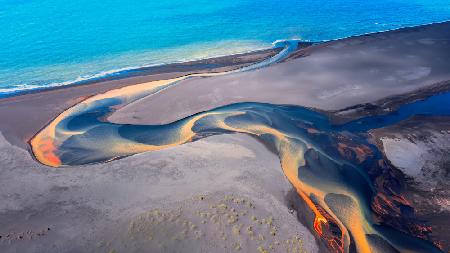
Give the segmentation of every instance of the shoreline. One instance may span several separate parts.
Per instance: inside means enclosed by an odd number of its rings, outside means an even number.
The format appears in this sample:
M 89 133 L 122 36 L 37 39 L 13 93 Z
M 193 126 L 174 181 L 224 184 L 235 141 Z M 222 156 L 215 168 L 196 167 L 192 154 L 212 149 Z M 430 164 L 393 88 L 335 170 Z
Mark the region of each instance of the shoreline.
M 139 66 L 106 71 L 112 73 L 104 74 L 98 73 L 84 80 L 76 81 L 66 81 L 60 82 L 65 84 L 52 86 L 27 89 L 14 91 L 9 93 L 0 93 L 0 100 L 34 93 L 44 92 L 56 89 L 67 88 L 75 86 L 87 85 L 114 80 L 122 80 L 139 76 L 145 76 L 168 72 L 184 67 L 188 68 L 195 68 L 196 65 L 200 69 L 218 68 L 216 67 L 206 65 L 211 64 L 215 64 L 217 60 L 222 67 L 228 63 L 222 63 L 234 58 L 249 57 L 255 56 L 258 59 L 258 55 L 269 54 L 273 54 L 282 50 L 282 47 L 274 47 L 270 48 L 262 48 L 236 54 L 223 55 L 219 55 L 208 58 L 158 64 L 154 65 Z M 450 19 L 438 22 L 434 22 L 413 26 L 405 26 L 403 27 L 347 36 L 334 39 L 318 41 L 315 42 L 306 40 L 307 41 L 297 40 L 299 45 L 304 44 L 307 46 L 312 45 L 322 45 L 326 46 L 327 44 L 348 39 L 371 36 L 388 32 L 392 33 L 398 31 L 403 32 L 412 29 L 417 29 L 432 25 L 444 24 L 450 22 Z M 287 58 L 281 61 L 282 62 L 304 56 L 298 51 L 302 50 L 296 50 L 296 52 L 292 52 Z M 294 39 L 283 39 L 272 42 L 273 46 L 278 42 L 296 40 Z M 101 75 L 98 77 L 94 77 L 97 75 Z
M 371 35 L 355 36 L 345 39 L 317 44 L 305 48 L 301 47 L 292 53 L 284 60 L 267 68 L 232 75 L 232 82 L 246 83 L 246 86 L 230 87 L 224 77 L 216 77 L 217 83 L 208 83 L 206 79 L 186 80 L 182 86 L 177 86 L 162 92 L 148 99 L 145 98 L 138 102 L 120 109 L 108 118 L 114 122 L 128 121 L 135 124 L 162 124 L 203 111 L 226 104 L 245 101 L 300 105 L 322 111 L 336 111 L 314 105 L 314 103 L 327 105 L 331 101 L 338 101 L 336 110 L 350 107 L 339 105 L 340 101 L 350 101 L 354 106 L 364 104 L 357 100 L 353 103 L 351 99 L 339 98 L 340 94 L 352 93 L 353 86 L 337 85 L 336 91 L 330 90 L 329 84 L 325 83 L 321 84 L 330 95 L 326 94 L 320 95 L 312 104 L 308 99 L 314 99 L 314 94 L 307 94 L 312 89 L 321 89 L 317 84 L 305 85 L 296 85 L 304 78 L 296 76 L 287 77 L 281 73 L 291 73 L 298 69 L 302 69 L 299 73 L 309 79 L 316 73 L 323 73 L 343 66 L 340 54 L 347 54 L 356 50 L 374 50 L 364 44 L 378 43 L 381 39 L 390 44 L 393 39 L 398 48 L 393 51 L 403 50 L 399 44 L 398 37 L 404 37 L 404 43 L 410 43 L 411 39 L 407 36 L 419 36 L 423 33 L 439 34 L 443 28 L 450 26 L 450 22 L 440 23 L 377 33 Z M 4 98 L 0 98 L 0 116 L 9 123 L 0 125 L 0 130 L 8 141 L 24 149 L 29 149 L 28 141 L 41 129 L 64 110 L 91 96 L 115 89 L 146 82 L 173 78 L 199 72 L 204 73 L 234 70 L 271 57 L 283 49 L 279 48 L 250 53 L 177 64 L 163 66 L 142 70 L 127 78 L 111 78 L 107 80 L 95 80 L 86 84 L 62 86 L 40 91 L 32 91 L 22 95 Z M 323 69 L 313 69 L 313 72 L 303 68 L 311 66 L 308 62 L 314 60 L 315 55 L 322 55 L 326 53 L 336 58 L 332 63 L 336 66 L 327 66 L 331 64 L 325 61 Z M 423 87 L 424 82 L 419 79 L 417 88 L 407 86 L 405 91 L 399 90 L 395 91 L 392 86 L 387 86 L 393 95 L 382 91 L 378 100 L 394 95 L 405 94 Z M 206 101 L 197 101 L 211 93 L 211 89 L 221 89 L 221 95 L 237 89 L 244 89 L 243 94 L 239 91 L 230 98 L 220 96 Z M 349 64 L 344 73 L 340 72 L 333 73 L 337 78 L 341 75 L 353 75 L 358 74 L 358 68 Z M 283 78 L 292 83 L 289 90 L 279 88 L 270 80 L 283 80 Z M 198 107 L 176 107 L 183 104 L 183 100 L 190 101 L 187 105 L 192 104 Z M 200 82 L 204 87 L 193 88 L 189 87 Z M 379 68 L 392 68 L 392 66 L 387 66 L 383 63 Z M 362 82 L 373 77 L 362 76 Z M 252 87 L 248 82 L 259 80 Z M 256 97 L 244 95 L 248 93 L 260 96 Z M 136 108 L 150 108 L 143 111 L 136 110 Z M 348 59 L 358 64 L 359 59 Z M 175 91 L 185 87 L 188 91 Z M 269 92 L 257 92 L 268 88 Z M 418 44 L 422 47 L 435 45 Z M 166 113 L 167 107 L 174 112 Z M 341 90 L 343 86 L 350 91 Z M 424 86 L 429 88 L 432 83 Z M 450 80 L 450 75 L 445 80 Z M 416 45 L 412 49 L 417 50 Z M 337 96 L 332 92 L 338 92 Z M 431 60 L 427 58 L 426 62 Z
M 277 48 L 248 53 L 233 55 L 190 62 L 172 64 L 142 69 L 139 74 L 132 76 L 121 78 L 107 78 L 100 80 L 93 80 L 82 84 L 58 86 L 40 90 L 31 90 L 19 95 L 6 97 L 0 97 L 0 117 L 7 119 L 10 124 L 0 125 L 0 130 L 8 141 L 14 145 L 29 151 L 29 141 L 38 131 L 44 127 L 62 112 L 76 104 L 92 96 L 116 89 L 147 82 L 175 78 L 196 73 L 209 73 L 223 71 L 229 71 L 248 66 L 257 62 L 260 62 L 273 56 L 283 48 Z M 24 118 L 19 115 L 28 115 L 33 117 L 24 119 L 29 123 L 23 124 Z M 41 108 L 46 107 L 44 110 L 34 110 L 31 108 Z M 23 128 L 16 129 L 15 125 L 21 125 Z M 21 103 L 26 103 L 23 108 Z M 217 66 L 211 67 L 212 63 Z
M 117 80 L 124 80 L 137 77 L 142 77 L 151 76 L 157 74 L 161 74 L 175 72 L 185 72 L 189 71 L 193 73 L 196 71 L 200 71 L 230 67 L 236 64 L 236 67 L 243 67 L 239 65 L 245 66 L 272 56 L 283 49 L 279 47 L 277 48 L 273 48 L 261 49 L 237 54 L 233 54 L 214 57 L 190 61 L 186 61 L 164 64 L 160 64 L 152 66 L 137 67 L 124 70 L 119 70 L 116 72 L 102 76 L 79 81 L 65 81 L 69 84 L 58 85 L 31 89 L 18 90 L 18 91 L 5 94 L 0 93 L 0 100 L 31 94 L 50 91 L 54 90 L 81 86 Z M 131 81 L 130 85 L 134 83 Z
M 450 26 L 450 22 L 445 23 L 405 29 L 319 44 L 295 52 L 283 61 L 273 66 L 255 71 L 207 79 L 187 80 L 182 84 L 122 107 L 107 118 L 114 123 L 125 123 L 155 125 L 166 124 L 202 111 L 206 111 L 232 103 L 251 102 L 297 105 L 324 112 L 335 112 L 349 107 L 373 103 L 389 97 L 413 93 L 418 90 L 431 89 L 438 83 L 450 81 L 450 74 L 446 67 L 450 62 L 446 56 L 450 49 L 446 42 L 449 38 L 447 31 Z M 405 57 L 411 60 L 401 61 Z

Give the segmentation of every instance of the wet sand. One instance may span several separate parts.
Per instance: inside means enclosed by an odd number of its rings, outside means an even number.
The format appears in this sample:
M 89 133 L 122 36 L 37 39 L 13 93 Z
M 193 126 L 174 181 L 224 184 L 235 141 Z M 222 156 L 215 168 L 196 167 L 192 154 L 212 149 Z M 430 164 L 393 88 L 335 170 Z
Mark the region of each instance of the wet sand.
M 142 69 L 128 75 L 128 78 L 99 80 L 83 84 L 58 87 L 43 91 L 31 92 L 24 95 L 0 99 L 0 117 L 4 123 L 0 124 L 0 130 L 8 141 L 22 148 L 28 148 L 27 141 L 44 126 L 64 110 L 85 99 L 96 94 L 103 93 L 109 90 L 151 81 L 164 79 L 168 79 L 195 73 L 227 71 L 251 64 L 262 60 L 274 55 L 279 49 L 273 50 L 265 50 L 239 55 L 222 57 L 191 62 Z
M 111 122 L 139 124 L 164 124 L 196 113 L 232 103 L 243 102 L 259 102 L 279 104 L 299 105 L 324 110 L 337 110 L 360 104 L 370 103 L 390 96 L 403 94 L 435 85 L 450 79 L 450 27 L 450 22 L 438 24 L 350 38 L 312 46 L 298 52 L 284 62 L 270 67 L 254 71 L 211 78 L 194 78 L 185 81 L 181 84 L 131 104 L 115 112 L 109 119 Z

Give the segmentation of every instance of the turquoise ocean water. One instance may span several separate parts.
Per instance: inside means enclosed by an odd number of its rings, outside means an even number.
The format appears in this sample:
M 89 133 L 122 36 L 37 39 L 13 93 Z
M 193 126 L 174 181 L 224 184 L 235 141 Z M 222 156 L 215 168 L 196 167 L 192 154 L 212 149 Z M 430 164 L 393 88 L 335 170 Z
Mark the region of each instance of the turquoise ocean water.
M 450 0 L 297 0 L 276 1 L 260 0 L 229 0 L 225 1 L 205 0 L 134 0 L 130 1 L 120 0 L 75 0 L 71 1 L 53 0 L 0 0 L 0 97 L 19 91 L 54 86 L 65 85 L 84 80 L 102 77 L 135 68 L 244 52 L 271 47 L 273 41 L 281 39 L 300 39 L 308 41 L 317 41 L 334 39 L 366 33 L 450 20 Z

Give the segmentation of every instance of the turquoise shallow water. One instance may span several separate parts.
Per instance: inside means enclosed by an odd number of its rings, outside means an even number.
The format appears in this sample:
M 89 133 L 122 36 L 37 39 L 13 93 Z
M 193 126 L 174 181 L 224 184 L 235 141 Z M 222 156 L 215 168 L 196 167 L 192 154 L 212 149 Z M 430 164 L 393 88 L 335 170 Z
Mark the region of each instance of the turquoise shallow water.
M 82 80 L 114 74 L 119 70 L 196 59 L 241 52 L 270 47 L 272 42 L 279 39 L 300 39 L 314 41 L 334 39 L 360 34 L 448 20 L 450 19 L 450 4 L 448 0 L 384 0 L 374 1 L 352 0 L 334 0 L 326 1 L 308 0 L 302 1 L 232 0 L 225 1 L 183 0 L 150 1 L 136 0 L 131 2 L 122 0 L 96 1 L 79 0 L 75 1 L 41 0 L 0 0 L 0 96 L 20 90 L 67 84 Z

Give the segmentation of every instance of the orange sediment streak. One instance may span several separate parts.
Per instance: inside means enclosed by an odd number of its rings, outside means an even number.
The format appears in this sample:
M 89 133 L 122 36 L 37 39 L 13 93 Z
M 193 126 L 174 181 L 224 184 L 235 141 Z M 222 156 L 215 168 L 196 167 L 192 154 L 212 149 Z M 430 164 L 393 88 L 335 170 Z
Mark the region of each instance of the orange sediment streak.
M 371 230 L 366 227 L 367 223 L 360 211 L 360 206 L 357 199 L 352 199 L 354 204 L 353 210 L 349 210 L 349 218 L 353 221 L 347 224 L 337 217 L 326 204 L 324 200 L 327 193 L 338 191 L 352 197 L 352 193 L 342 189 L 333 189 L 310 185 L 299 177 L 299 167 L 305 164 L 304 153 L 309 144 L 305 142 L 306 147 L 297 143 L 287 134 L 275 128 L 262 124 L 248 124 L 236 126 L 225 122 L 226 117 L 244 114 L 246 112 L 234 111 L 224 111 L 216 112 L 212 111 L 196 115 L 184 122 L 183 126 L 170 134 L 164 144 L 155 145 L 140 143 L 127 139 L 123 139 L 119 136 L 107 150 L 113 154 L 130 155 L 143 152 L 159 150 L 175 146 L 192 141 L 196 134 L 192 129 L 196 122 L 207 116 L 213 117 L 215 126 L 225 130 L 259 136 L 269 134 L 275 137 L 278 148 L 281 166 L 286 177 L 295 188 L 297 192 L 314 214 L 313 228 L 319 236 L 326 240 L 330 247 L 338 252 L 343 252 L 348 248 L 351 233 L 355 241 L 358 252 L 370 252 L 370 247 L 367 241 L 366 233 Z M 30 142 L 34 155 L 39 162 L 52 167 L 58 167 L 63 165 L 57 154 L 58 144 L 64 143 L 66 139 L 84 132 L 71 132 L 57 125 L 68 117 L 81 112 L 92 103 L 103 99 L 114 98 L 119 98 L 125 105 L 132 102 L 136 99 L 152 92 L 166 87 L 172 83 L 183 80 L 189 76 L 172 79 L 156 81 L 129 86 L 92 97 L 65 111 L 34 137 Z M 352 150 L 357 154 L 356 158 L 361 163 L 370 153 L 370 148 L 363 146 L 349 146 L 340 142 L 338 149 L 343 155 L 348 154 L 347 150 Z M 332 237 L 326 233 L 331 225 L 336 224 L 340 230 L 340 244 L 337 231 Z M 209 74 L 195 74 L 190 76 L 211 76 L 220 75 L 224 73 L 213 73 Z M 309 127 L 308 132 L 315 134 L 319 131 Z M 407 201 L 399 195 L 398 201 Z M 334 231 L 338 230 L 333 226 Z
M 30 142 L 35 158 L 42 163 L 48 166 L 54 167 L 58 167 L 61 165 L 61 161 L 57 155 L 56 156 L 55 152 L 57 149 L 55 145 L 54 144 L 52 139 L 48 137 L 41 139 L 37 137 L 34 137 Z

